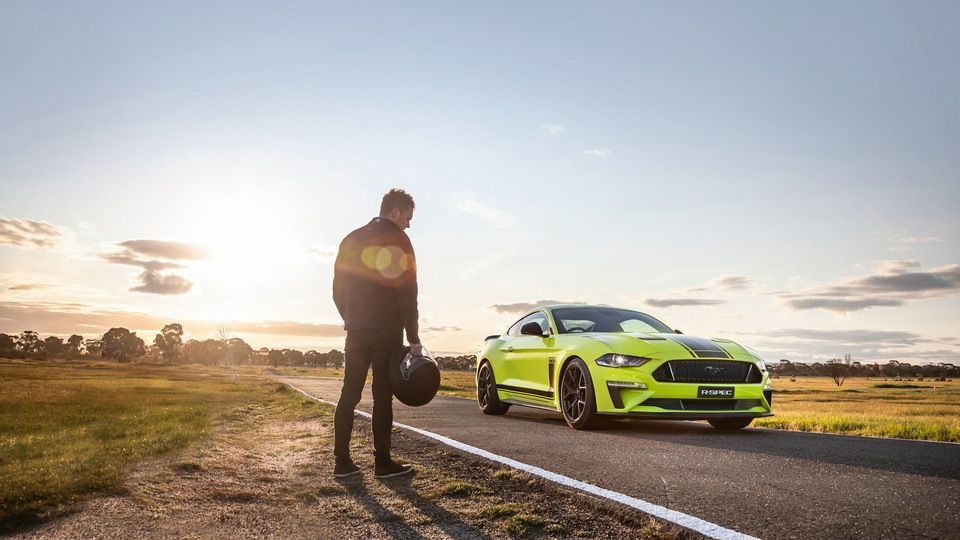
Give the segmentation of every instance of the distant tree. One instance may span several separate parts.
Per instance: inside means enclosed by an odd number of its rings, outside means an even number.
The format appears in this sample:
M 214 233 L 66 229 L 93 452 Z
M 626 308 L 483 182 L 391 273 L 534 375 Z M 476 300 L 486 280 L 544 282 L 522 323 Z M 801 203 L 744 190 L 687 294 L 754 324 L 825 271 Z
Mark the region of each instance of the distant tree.
M 38 358 L 44 356 L 44 343 L 41 341 L 37 332 L 28 330 L 21 333 L 17 340 L 17 349 L 23 354 L 25 358 Z
M 4 357 L 7 358 L 15 356 L 17 343 L 16 339 L 12 336 L 2 333 L 0 333 L 0 357 Z
M 82 351 L 84 339 L 81 335 L 73 334 L 68 339 L 66 343 L 66 352 L 67 358 L 73 359 L 79 357 Z
M 890 360 L 887 364 L 883 365 L 880 369 L 883 376 L 888 377 L 895 377 L 899 376 L 900 364 L 897 360 Z
M 338 368 L 342 368 L 344 364 L 344 354 L 340 351 L 336 350 L 332 350 L 327 353 L 328 361 L 328 367 Z
M 84 348 L 87 355 L 96 356 L 100 356 L 102 351 L 103 345 L 102 339 L 96 338 L 89 338 L 84 341 Z
M 62 338 L 54 336 L 50 336 L 43 340 L 45 351 L 49 357 L 55 357 L 61 355 L 65 349 L 64 342 Z
M 101 356 L 115 359 L 119 362 L 129 362 L 133 357 L 142 356 L 145 352 L 145 345 L 142 339 L 136 336 L 136 332 L 131 332 L 124 328 L 112 328 L 104 334 L 102 340 L 103 344 L 101 352 Z
M 832 359 L 825 364 L 824 368 L 827 374 L 835 383 L 838 387 L 842 386 L 850 371 L 850 365 L 839 359 Z M 849 356 L 847 361 L 849 362 Z
M 189 364 L 197 364 L 201 363 L 202 343 L 192 339 L 184 343 L 180 351 L 180 356 L 181 362 Z
M 278 367 L 283 360 L 284 359 L 284 355 L 282 351 L 274 349 L 271 349 L 268 354 L 268 362 L 274 367 Z
M 775 366 L 775 370 L 778 375 L 789 376 L 795 376 L 797 373 L 797 368 L 795 364 L 789 360 L 785 359 L 781 359 L 778 365 Z
M 320 354 L 315 350 L 310 350 L 305 353 L 303 358 L 305 366 L 314 367 L 320 367 L 325 361 L 324 355 Z
M 158 348 L 164 360 L 169 363 L 175 361 L 179 355 L 182 344 L 183 327 L 178 323 L 171 323 L 163 327 L 160 334 L 157 334 L 154 340 L 154 346 Z
M 202 342 L 203 359 L 202 363 L 210 365 L 218 366 L 226 362 L 226 358 L 227 348 L 225 343 L 218 339 L 207 339 Z
M 297 366 L 304 365 L 304 356 L 303 352 L 298 350 L 292 349 L 283 349 L 282 352 L 284 357 L 283 361 L 284 365 Z
M 249 364 L 255 355 L 254 350 L 242 339 L 238 337 L 228 338 L 226 345 L 226 356 L 228 365 L 238 365 Z

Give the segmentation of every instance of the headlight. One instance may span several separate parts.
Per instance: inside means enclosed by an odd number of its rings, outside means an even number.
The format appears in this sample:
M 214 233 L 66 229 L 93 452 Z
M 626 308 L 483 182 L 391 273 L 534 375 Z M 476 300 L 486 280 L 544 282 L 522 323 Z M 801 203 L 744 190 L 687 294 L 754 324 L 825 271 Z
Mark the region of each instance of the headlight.
M 636 367 L 641 366 L 650 361 L 649 358 L 638 357 L 612 353 L 601 356 L 595 362 L 600 366 L 617 368 L 624 367 Z
M 747 346 L 743 346 L 746 351 L 751 354 L 757 362 L 758 366 L 763 373 L 767 371 L 766 367 L 765 362 L 761 354 L 752 348 Z

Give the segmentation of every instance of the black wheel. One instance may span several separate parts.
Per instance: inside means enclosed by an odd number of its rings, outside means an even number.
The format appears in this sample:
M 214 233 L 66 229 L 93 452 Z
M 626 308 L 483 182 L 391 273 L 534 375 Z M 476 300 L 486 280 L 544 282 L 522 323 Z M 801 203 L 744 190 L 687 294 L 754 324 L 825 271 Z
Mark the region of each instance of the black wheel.
M 477 399 L 480 410 L 485 414 L 490 415 L 501 415 L 507 412 L 511 404 L 504 404 L 500 402 L 497 391 L 495 377 L 489 362 L 484 361 L 480 367 L 477 374 Z
M 570 427 L 580 430 L 594 429 L 600 425 L 600 418 L 596 410 L 596 403 L 591 376 L 586 365 L 582 360 L 575 358 L 567 366 L 564 370 L 561 379 L 561 411 L 566 421 Z
M 723 430 L 738 430 L 747 427 L 753 420 L 753 418 L 716 418 L 708 420 L 709 424 L 715 428 Z

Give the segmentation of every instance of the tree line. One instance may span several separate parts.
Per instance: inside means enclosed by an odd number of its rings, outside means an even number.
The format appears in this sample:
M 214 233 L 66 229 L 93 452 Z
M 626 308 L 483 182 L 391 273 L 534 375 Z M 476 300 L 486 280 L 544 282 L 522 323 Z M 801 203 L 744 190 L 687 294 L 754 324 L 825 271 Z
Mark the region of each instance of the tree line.
M 150 345 L 126 328 L 111 328 L 100 337 L 88 338 L 75 334 L 66 339 L 56 336 L 41 338 L 37 332 L 28 330 L 14 336 L 0 333 L 0 358 L 81 360 L 95 358 L 104 358 L 122 362 L 135 362 L 192 364 L 216 366 L 265 365 L 274 366 L 343 368 L 344 354 L 336 349 L 326 352 L 263 348 L 254 349 L 239 337 L 231 337 L 229 330 L 220 327 L 215 338 L 183 341 L 183 327 L 178 323 L 172 323 L 163 327 Z M 437 357 L 437 362 L 442 370 L 473 370 L 477 358 L 473 354 L 455 357 Z
M 231 337 L 228 329 L 218 328 L 216 338 L 183 341 L 183 327 L 178 323 L 171 323 L 163 327 L 150 345 L 125 328 L 112 328 L 100 337 L 88 338 L 75 334 L 66 339 L 56 336 L 41 338 L 37 332 L 27 330 L 15 336 L 0 333 L 0 357 L 19 359 L 86 359 L 99 357 L 124 362 L 155 362 L 193 364 L 219 366 L 257 365 L 343 368 L 344 354 L 335 349 L 326 352 L 263 348 L 254 349 L 239 337 Z M 840 386 L 846 377 L 941 379 L 960 377 L 960 366 L 944 362 L 918 365 L 892 360 L 885 363 L 863 363 L 847 359 L 813 363 L 795 362 L 785 359 L 766 365 L 773 376 L 829 376 Z M 473 370 L 476 363 L 476 355 L 462 355 L 455 357 L 436 357 L 438 364 L 442 370 Z
M 856 361 L 834 359 L 822 363 L 818 362 L 813 363 L 794 362 L 784 359 L 777 362 L 769 362 L 767 366 L 768 370 L 772 375 L 784 376 L 823 376 L 832 377 L 839 387 L 846 377 L 862 377 L 900 379 L 943 379 L 960 377 L 960 366 L 950 363 L 941 362 L 922 365 L 913 365 L 909 363 L 891 360 L 884 364 L 876 363 L 863 363 Z

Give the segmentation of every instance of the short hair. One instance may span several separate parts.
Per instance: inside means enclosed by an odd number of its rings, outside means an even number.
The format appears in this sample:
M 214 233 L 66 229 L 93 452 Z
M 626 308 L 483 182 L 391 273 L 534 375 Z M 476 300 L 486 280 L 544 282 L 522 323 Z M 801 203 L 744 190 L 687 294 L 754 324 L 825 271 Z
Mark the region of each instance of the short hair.
M 414 210 L 415 204 L 411 195 L 404 190 L 397 188 L 393 188 L 384 195 L 381 203 L 380 212 L 380 216 L 387 216 L 395 208 L 403 211 L 409 208 Z

